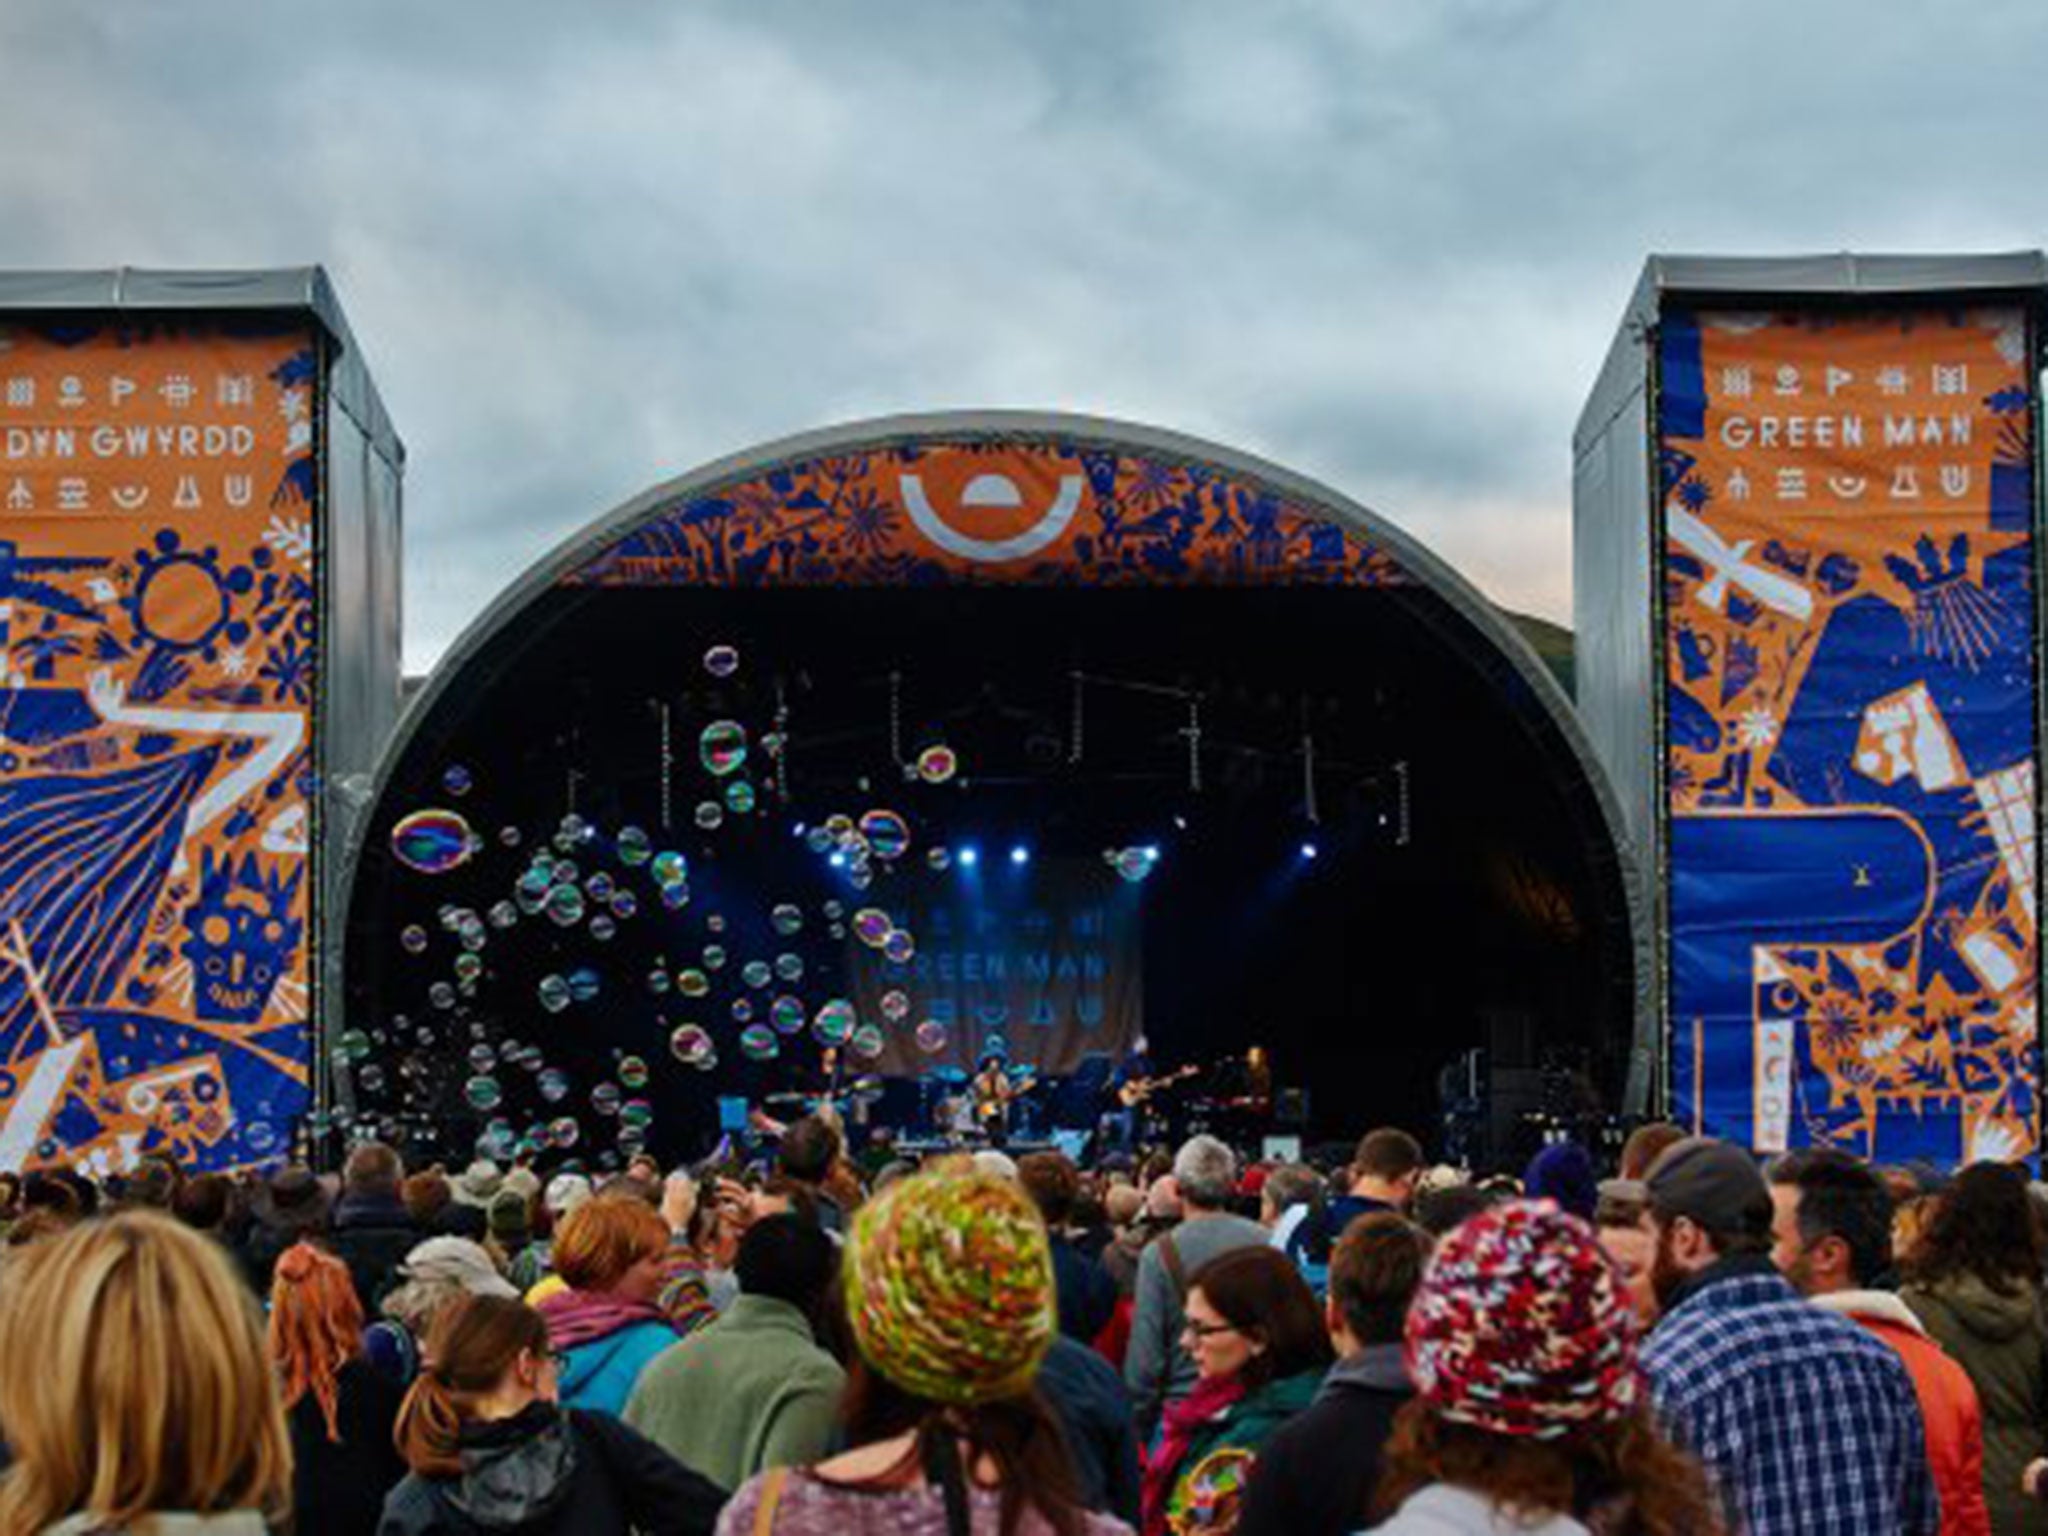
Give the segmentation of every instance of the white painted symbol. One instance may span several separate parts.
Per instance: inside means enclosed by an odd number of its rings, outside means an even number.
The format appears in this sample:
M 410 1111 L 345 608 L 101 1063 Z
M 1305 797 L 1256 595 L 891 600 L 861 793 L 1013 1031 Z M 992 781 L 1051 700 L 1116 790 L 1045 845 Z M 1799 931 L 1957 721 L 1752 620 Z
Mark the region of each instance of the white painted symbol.
M 962 533 L 936 513 L 917 474 L 901 475 L 902 496 L 914 524 L 932 543 L 961 558 L 983 563 L 997 563 L 1027 558 L 1046 549 L 1062 536 L 1080 505 L 1083 482 L 1079 475 L 1063 476 L 1052 506 L 1034 525 L 1012 536 L 992 541 Z M 1014 510 L 1024 505 L 1023 493 L 1008 476 L 986 472 L 974 478 L 960 494 L 962 509 L 989 510 Z
M 1802 622 L 1812 617 L 1813 595 L 1793 578 L 1746 558 L 1754 541 L 1742 540 L 1732 544 L 1692 513 L 1675 503 L 1667 507 L 1667 527 L 1672 540 L 1708 567 L 1709 576 L 1696 592 L 1699 602 L 1713 611 L 1722 611 L 1730 585 L 1744 590 L 1761 603 Z

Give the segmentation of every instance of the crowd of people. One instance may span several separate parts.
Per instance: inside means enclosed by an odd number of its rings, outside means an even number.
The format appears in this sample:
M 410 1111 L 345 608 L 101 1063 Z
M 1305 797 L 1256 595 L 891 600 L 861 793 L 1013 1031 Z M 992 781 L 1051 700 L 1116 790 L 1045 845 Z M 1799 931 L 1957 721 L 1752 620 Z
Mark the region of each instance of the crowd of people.
M 1772 1160 L 1664 1124 L 1641 1127 L 1610 1170 L 1572 1143 L 1546 1147 L 1519 1176 L 1478 1179 L 1438 1166 L 1400 1129 L 1368 1133 L 1341 1167 L 1250 1163 L 1212 1136 L 1083 1169 L 1058 1152 L 979 1153 L 857 1167 L 829 1115 L 791 1125 L 771 1163 L 664 1171 L 644 1157 L 614 1175 L 478 1163 L 409 1173 L 392 1147 L 359 1143 L 336 1178 L 291 1165 L 260 1178 L 187 1173 L 158 1158 L 102 1185 L 62 1169 L 0 1180 L 0 1536 L 716 1532 L 723 1536 L 1194 1536 L 1340 1536 L 1717 1536 L 2012 1536 L 2048 1530 L 2048 1366 L 2041 1191 L 2020 1167 L 1878 1168 L 1831 1149 Z

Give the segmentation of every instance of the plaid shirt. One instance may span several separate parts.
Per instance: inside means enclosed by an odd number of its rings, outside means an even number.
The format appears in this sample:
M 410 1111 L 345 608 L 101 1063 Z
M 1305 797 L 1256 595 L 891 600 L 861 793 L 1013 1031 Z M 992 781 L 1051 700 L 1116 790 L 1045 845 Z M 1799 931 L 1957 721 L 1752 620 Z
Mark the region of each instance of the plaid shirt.
M 1911 1378 L 1895 1352 L 1855 1323 L 1807 1304 L 1780 1275 L 1738 1261 L 1725 1273 L 1711 1274 L 1668 1313 L 1652 1334 L 1643 1356 L 1659 1418 L 1673 1438 L 1703 1461 L 1742 1536 L 1935 1536 L 1940 1517 L 1924 1444 L 1924 1429 Z

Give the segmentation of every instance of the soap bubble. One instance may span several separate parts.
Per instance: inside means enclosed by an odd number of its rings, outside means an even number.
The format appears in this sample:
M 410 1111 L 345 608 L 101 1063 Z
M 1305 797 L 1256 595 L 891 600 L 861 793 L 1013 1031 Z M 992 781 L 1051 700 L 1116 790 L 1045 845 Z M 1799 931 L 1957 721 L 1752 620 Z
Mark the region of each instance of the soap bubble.
M 519 847 L 524 838 L 518 828 L 513 826 L 506 826 L 499 828 L 498 839 L 501 846 L 510 849 Z
M 744 984 L 750 988 L 759 989 L 769 986 L 773 977 L 772 969 L 767 962 L 757 959 L 746 962 L 741 971 L 741 978 Z
M 705 926 L 707 931 L 713 934 L 721 934 L 725 932 L 727 926 L 726 919 L 720 914 L 714 913 L 705 917 Z
M 743 815 L 752 812 L 757 802 L 756 792 L 752 784 L 744 780 L 735 780 L 727 785 L 724 795 L 726 808 L 733 813 Z
M 917 1025 L 914 1034 L 915 1041 L 919 1049 L 926 1054 L 936 1054 L 944 1050 L 948 1043 L 948 1036 L 944 1025 L 935 1019 L 925 1019 Z
M 568 1074 L 558 1067 L 549 1067 L 542 1071 L 537 1080 L 537 1088 L 542 1098 L 548 1103 L 559 1103 L 571 1092 L 571 1084 Z
M 653 856 L 650 872 L 658 886 L 665 887 L 682 884 L 688 877 L 687 859 L 680 852 L 664 851 Z
M 626 1088 L 636 1090 L 645 1086 L 650 1076 L 650 1070 L 646 1060 L 636 1055 L 627 1055 L 620 1060 L 617 1066 L 617 1075 L 620 1082 Z
M 580 1139 L 581 1131 L 579 1122 L 572 1116 L 564 1115 L 551 1120 L 547 1127 L 547 1140 L 555 1149 L 566 1150 L 575 1146 Z
M 671 1032 L 669 1041 L 671 1053 L 685 1065 L 702 1066 L 707 1057 L 715 1057 L 715 1046 L 708 1032 L 694 1022 L 676 1025 Z
M 846 1044 L 856 1028 L 857 1014 L 852 1003 L 843 999 L 833 999 L 822 1005 L 813 1022 L 813 1032 L 820 1043 L 830 1047 L 837 1047 Z
M 472 1109 L 482 1112 L 496 1108 L 502 1101 L 502 1087 L 494 1076 L 478 1075 L 470 1077 L 465 1085 L 465 1098 Z
M 801 1032 L 805 1023 L 805 1011 L 802 999 L 789 995 L 776 997 L 771 1005 L 769 1012 L 770 1021 L 777 1032 L 787 1035 L 793 1035 Z
M 874 857 L 885 862 L 894 861 L 907 851 L 911 840 L 910 828 L 904 818 L 894 810 L 876 809 L 864 813 L 859 824 L 860 831 Z
M 622 1146 L 637 1143 L 640 1136 L 651 1124 L 654 1117 L 654 1107 L 647 1100 L 637 1098 L 628 1100 L 620 1106 L 619 1117 L 621 1124 L 620 1142 Z
M 802 980 L 805 968 L 801 956 L 792 952 L 787 952 L 776 957 L 774 964 L 775 974 L 783 981 L 794 984 Z
M 600 870 L 593 873 L 585 883 L 585 892 L 590 901 L 597 903 L 607 902 L 614 889 L 613 882 L 608 874 Z
M 678 972 L 676 979 L 677 988 L 685 997 L 697 998 L 705 996 L 709 990 L 709 979 L 703 970 L 693 968 L 689 968 Z
M 707 771 L 720 778 L 734 773 L 744 764 L 747 754 L 747 736 L 743 726 L 732 720 L 719 720 L 705 726 L 699 737 L 700 760 Z
M 763 1024 L 752 1024 L 741 1030 L 739 1038 L 741 1051 L 749 1060 L 764 1061 L 775 1058 L 779 1053 L 780 1046 L 778 1036 L 774 1030 Z
M 853 931 L 860 942 L 871 948 L 881 948 L 894 928 L 892 921 L 887 913 L 877 908 L 865 908 L 855 913 L 853 920 Z
M 878 1057 L 883 1053 L 885 1042 L 881 1026 L 872 1022 L 860 1024 L 851 1035 L 851 1048 L 857 1056 L 870 1060 Z
M 572 927 L 584 919 L 586 903 L 581 889 L 572 883 L 553 886 L 545 899 L 544 910 L 549 919 L 561 927 Z
M 428 990 L 429 1003 L 436 1008 L 445 1010 L 454 1008 L 457 999 L 454 987 L 445 981 L 432 983 Z
M 477 847 L 477 840 L 467 821 L 457 812 L 440 809 L 426 809 L 406 815 L 392 828 L 391 845 L 394 856 L 400 863 L 416 872 L 435 875 L 447 873 L 468 862 Z
M 537 986 L 537 996 L 542 1007 L 549 1013 L 559 1013 L 568 1008 L 574 999 L 568 982 L 558 975 L 550 974 L 541 978 Z
M 704 654 L 703 665 L 706 672 L 719 679 L 729 678 L 740 666 L 740 656 L 736 648 L 728 644 L 717 644 L 709 648 Z
M 833 837 L 824 826 L 810 828 L 805 837 L 806 844 L 812 853 L 823 854 L 828 852 L 833 845 Z
M 957 756 L 950 747 L 940 744 L 925 748 L 916 759 L 916 770 L 919 777 L 928 784 L 942 784 L 953 778 L 958 768 Z
M 473 1046 L 468 1053 L 468 1060 L 472 1071 L 478 1073 L 487 1073 L 493 1069 L 497 1061 L 497 1054 L 488 1043 L 480 1043 Z
M 743 996 L 733 1000 L 728 1011 L 735 1022 L 744 1024 L 752 1021 L 754 1017 L 754 1006 L 752 1001 Z
M 473 786 L 473 777 L 466 767 L 458 764 L 447 767 L 442 776 L 442 787 L 448 794 L 459 797 L 467 794 Z
M 884 993 L 880 1000 L 880 1008 L 885 1018 L 892 1022 L 898 1022 L 907 1016 L 910 1010 L 910 1000 L 905 992 L 893 989 Z
M 616 853 L 620 862 L 629 867 L 636 867 L 647 862 L 652 854 L 651 840 L 645 830 L 636 825 L 628 825 L 621 828 L 616 838 Z
M 705 831 L 715 831 L 722 825 L 724 818 L 724 809 L 717 800 L 705 800 L 696 806 L 693 817 L 696 826 Z
M 594 969 L 586 966 L 577 968 L 568 975 L 567 984 L 573 1000 L 579 1003 L 586 1003 L 596 999 L 601 989 L 601 975 Z
M 609 904 L 612 914 L 616 919 L 625 920 L 632 918 L 638 911 L 638 899 L 630 889 L 620 888 L 613 892 Z
M 478 955 L 471 953 L 465 953 L 457 957 L 454 963 L 454 971 L 458 981 L 466 986 L 473 985 L 481 975 L 484 964 Z
M 668 992 L 671 984 L 670 976 L 665 969 L 657 967 L 649 972 L 647 978 L 647 986 L 650 993 L 659 996 Z
M 686 883 L 661 887 L 661 898 L 664 908 L 671 911 L 681 911 L 690 903 L 690 889 Z
M 838 921 L 844 914 L 844 905 L 836 899 L 828 899 L 823 904 L 821 910 L 824 916 L 829 920 Z
M 500 900 L 491 907 L 488 914 L 488 919 L 492 926 L 501 930 L 509 929 L 517 924 L 519 917 L 519 911 L 511 900 Z
M 620 1088 L 617 1084 L 607 1081 L 597 1084 L 593 1089 L 590 1096 L 592 1107 L 596 1113 L 608 1117 L 615 1115 L 618 1111 L 622 1096 Z
M 942 846 L 936 846 L 927 850 L 925 858 L 928 868 L 936 872 L 942 872 L 952 864 L 952 855 L 949 848 Z
M 701 954 L 702 964 L 707 971 L 714 971 L 721 969 L 726 962 L 727 954 L 722 946 L 714 944 L 705 946 Z
M 609 942 L 616 935 L 616 924 L 608 913 L 601 912 L 590 918 L 589 931 L 592 938 L 600 942 Z
M 1149 847 L 1128 847 L 1106 851 L 1105 859 L 1124 882 L 1134 884 L 1142 882 L 1151 873 L 1157 862 L 1157 851 Z
M 416 924 L 405 927 L 401 932 L 400 938 L 402 947 L 408 952 L 414 954 L 422 953 L 428 948 L 429 936 L 424 928 Z
M 907 965 L 915 956 L 915 938 L 908 930 L 895 929 L 886 936 L 881 947 L 885 959 L 895 965 Z

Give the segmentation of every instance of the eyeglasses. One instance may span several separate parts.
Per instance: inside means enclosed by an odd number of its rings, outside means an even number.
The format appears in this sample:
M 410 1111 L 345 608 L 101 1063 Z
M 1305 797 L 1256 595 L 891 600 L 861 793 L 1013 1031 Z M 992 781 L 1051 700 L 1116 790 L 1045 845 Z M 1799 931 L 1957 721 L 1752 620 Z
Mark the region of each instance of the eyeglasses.
M 1203 1323 L 1190 1319 L 1184 1322 L 1182 1337 L 1200 1341 L 1216 1335 L 1237 1332 L 1237 1327 L 1226 1322 L 1220 1323 Z

